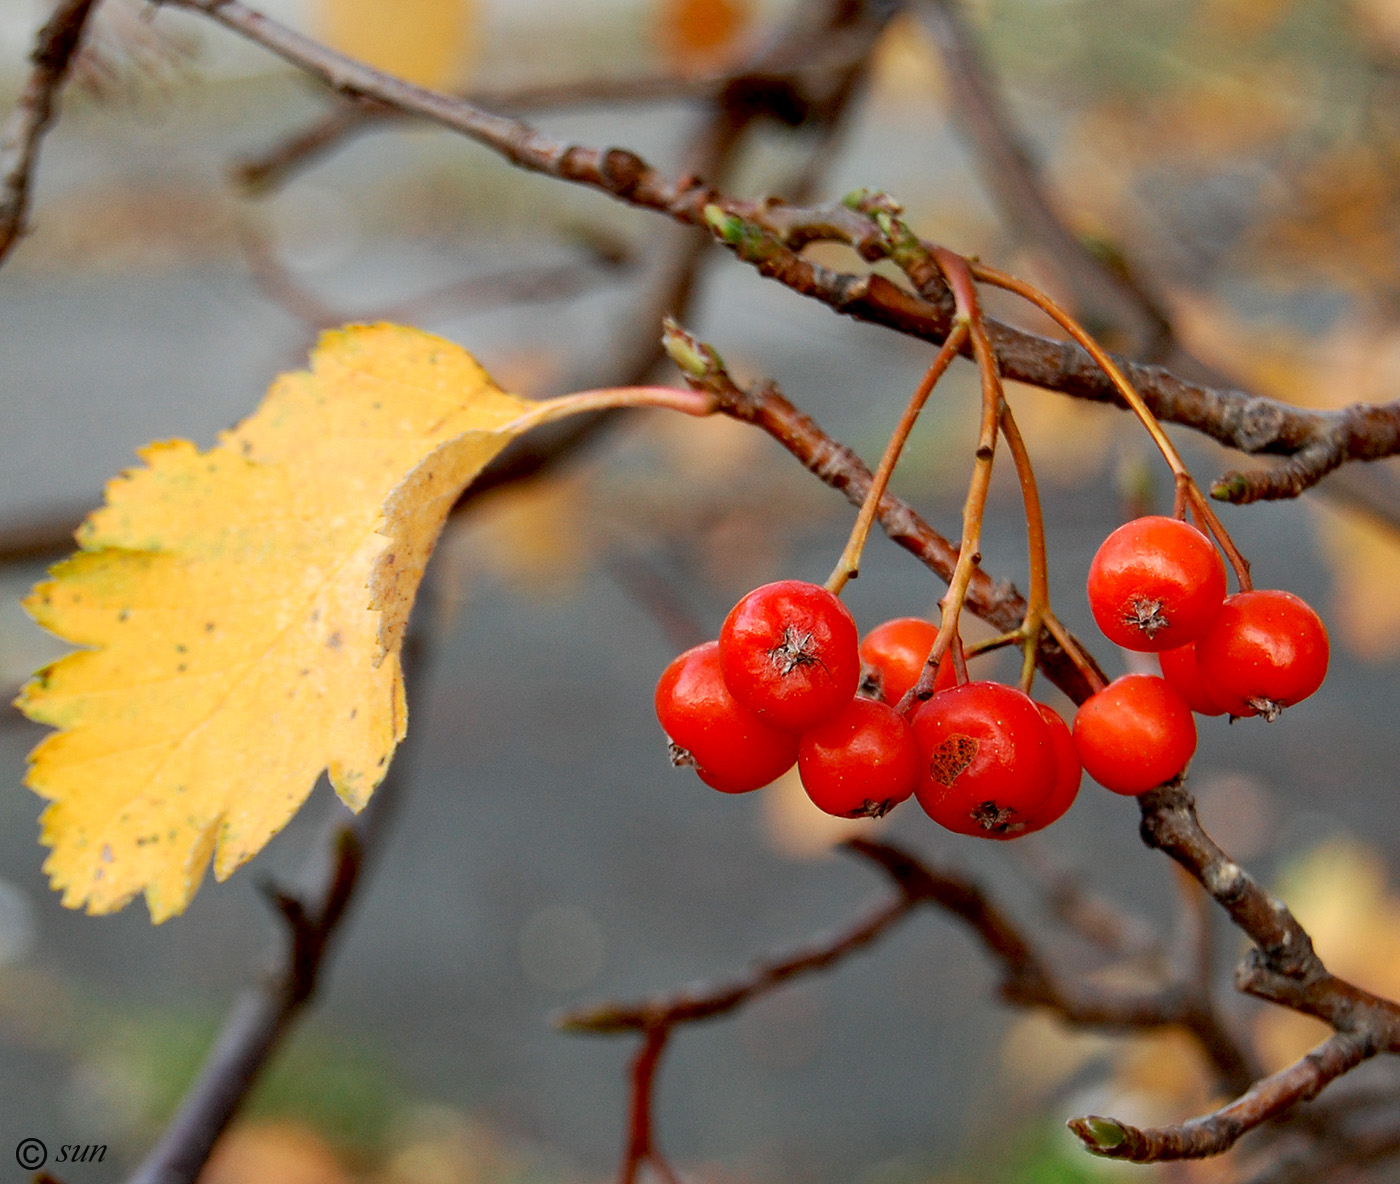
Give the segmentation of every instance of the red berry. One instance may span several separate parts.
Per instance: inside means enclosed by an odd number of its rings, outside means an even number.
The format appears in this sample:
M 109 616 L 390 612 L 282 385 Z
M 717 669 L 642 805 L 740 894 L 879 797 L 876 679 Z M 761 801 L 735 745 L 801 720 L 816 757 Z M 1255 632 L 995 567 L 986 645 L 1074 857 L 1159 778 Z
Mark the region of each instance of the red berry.
M 797 750 L 797 736 L 772 727 L 733 699 L 722 678 L 717 641 L 709 641 L 680 654 L 663 672 L 655 692 L 655 711 L 673 746 L 672 759 L 675 764 L 693 764 L 702 781 L 723 792 L 740 793 L 766 786 L 794 764 Z
M 990 838 L 1022 830 L 1048 799 L 1057 773 L 1051 732 L 1035 703 L 1019 689 L 991 682 L 972 682 L 944 691 L 918 706 L 910 720 L 921 757 L 920 777 L 915 792 L 921 806 L 936 822 L 956 832 Z
M 1163 676 L 1169 684 L 1181 694 L 1192 710 L 1198 714 L 1211 716 L 1226 714 L 1227 708 L 1222 704 L 1201 670 L 1196 653 L 1197 643 L 1193 642 L 1184 646 L 1160 652 L 1158 656 Z M 1256 715 L 1252 708 L 1235 714 Z
M 719 636 L 720 658 L 726 684 L 736 699 L 773 726 L 794 731 L 803 731 L 840 712 L 854 696 L 860 675 L 856 625 L 850 613 L 837 597 L 821 586 L 801 581 L 787 580 L 764 585 L 743 596 L 725 619 Z
M 1194 719 L 1184 698 L 1162 678 L 1145 674 L 1127 674 L 1089 698 L 1077 711 L 1073 732 L 1074 745 L 1086 771 L 1105 788 L 1124 795 L 1139 795 L 1182 774 L 1194 753 L 1197 739 Z
M 881 699 L 888 704 L 897 705 L 919 679 L 938 632 L 938 627 L 923 618 L 903 617 L 887 621 L 869 631 L 860 642 L 859 653 L 863 662 L 877 677 Z M 940 664 L 933 689 L 937 692 L 956 685 L 956 676 L 951 659 L 946 657 Z
M 1083 769 L 1068 726 L 1055 710 L 1043 704 L 1036 703 L 1037 708 L 1049 728 L 1055 761 L 1055 776 L 1048 798 L 1026 821 L 1019 834 L 1027 834 L 1044 829 L 1064 815 L 1075 801 L 1081 783 Z
M 911 728 L 903 716 L 886 703 L 855 697 L 840 714 L 801 735 L 798 750 L 798 768 L 802 783 L 813 803 L 825 812 L 840 817 L 880 817 L 912 795 L 919 770 L 918 753 Z
M 1178 647 L 1200 636 L 1218 611 L 1227 589 L 1224 563 L 1206 534 L 1182 520 L 1150 515 L 1127 523 L 1113 532 L 1100 547 L 1090 567 L 1087 585 L 1089 603 L 1097 624 L 1109 640 L 1128 650 L 1151 652 Z
M 1298 703 L 1315 692 L 1325 679 L 1329 658 L 1328 634 L 1318 614 L 1301 598 L 1282 590 L 1256 590 L 1228 596 L 1214 622 L 1196 645 L 1200 670 L 1224 708 L 1234 715 L 1258 713 L 1272 720 L 1282 708 Z

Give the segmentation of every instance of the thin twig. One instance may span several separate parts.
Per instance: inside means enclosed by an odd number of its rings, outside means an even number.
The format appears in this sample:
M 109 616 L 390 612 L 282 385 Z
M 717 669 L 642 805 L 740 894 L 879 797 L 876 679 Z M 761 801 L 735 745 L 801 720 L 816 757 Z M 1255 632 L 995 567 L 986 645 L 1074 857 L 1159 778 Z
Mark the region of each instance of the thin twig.
M 674 993 L 636 1003 L 606 1003 L 567 1012 L 556 1019 L 557 1026 L 566 1031 L 596 1034 L 615 1034 L 628 1031 L 648 1032 L 658 1027 L 697 1022 L 717 1018 L 801 976 L 828 968 L 852 953 L 867 946 L 904 917 L 920 902 L 915 898 L 903 894 L 870 910 L 866 915 L 842 929 L 818 937 L 804 947 L 780 957 L 759 959 L 742 975 L 728 982 L 688 987 Z
M 804 107 L 804 82 L 812 76 L 849 71 L 868 56 L 868 47 L 852 39 L 836 42 L 815 55 L 787 52 L 762 64 L 761 69 L 747 62 L 738 70 L 694 77 L 667 73 L 582 79 L 493 89 L 473 89 L 462 96 L 467 102 L 485 109 L 519 115 L 585 107 L 654 102 L 743 103 L 750 108 L 782 111 L 792 123 L 794 113 Z M 352 96 L 341 98 L 309 124 L 259 154 L 242 157 L 230 170 L 235 182 L 260 193 L 286 182 L 293 174 L 354 135 L 405 119 L 410 114 L 390 104 Z
M 4 260 L 19 238 L 26 232 L 32 181 L 42 139 L 53 117 L 58 94 L 69 73 L 97 0 L 61 0 L 39 33 L 29 59 L 33 66 L 6 131 L 0 166 L 0 263 Z
M 1158 1162 L 1219 1155 L 1230 1148 L 1242 1135 L 1317 1095 L 1324 1087 L 1374 1054 L 1375 1049 L 1350 1033 L 1337 1033 L 1291 1066 L 1258 1081 L 1238 1099 L 1212 1113 L 1180 1125 L 1142 1129 L 1114 1119 L 1092 1116 L 1072 1119 L 1068 1124 L 1088 1150 L 1102 1157 L 1141 1162 Z

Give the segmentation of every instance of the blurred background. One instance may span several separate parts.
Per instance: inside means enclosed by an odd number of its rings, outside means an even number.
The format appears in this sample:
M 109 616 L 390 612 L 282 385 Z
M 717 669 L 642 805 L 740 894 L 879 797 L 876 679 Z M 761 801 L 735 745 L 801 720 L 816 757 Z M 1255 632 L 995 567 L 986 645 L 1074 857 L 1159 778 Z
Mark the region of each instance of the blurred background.
M 854 830 L 814 811 L 794 781 L 732 799 L 669 767 L 650 701 L 656 676 L 680 648 L 713 633 L 737 596 L 772 577 L 825 578 L 854 513 L 755 429 L 654 414 L 628 419 L 531 481 L 496 489 L 451 522 L 432 572 L 431 658 L 414 704 L 412 779 L 383 858 L 356 905 L 320 998 L 208 1172 L 217 1181 L 545 1182 L 607 1179 L 622 1149 L 629 1042 L 559 1035 L 549 1016 L 581 1001 L 636 998 L 729 974 L 851 917 L 889 889 L 833 845 Z M 658 292 L 685 243 L 656 217 L 510 168 L 459 136 L 384 120 L 279 174 L 247 167 L 322 118 L 330 100 L 291 68 L 208 23 L 131 0 L 106 0 L 40 161 L 30 234 L 0 272 L 0 671 L 6 695 L 62 648 L 27 621 L 17 603 L 144 441 L 183 436 L 203 446 L 253 408 L 275 373 L 301 365 L 319 329 L 349 320 L 400 319 L 461 342 L 509 389 L 541 397 L 644 368 L 659 332 Z M 1044 248 L 972 134 L 934 21 L 903 13 L 883 30 L 854 96 L 829 121 L 757 122 L 721 166 L 729 192 L 834 199 L 857 185 L 889 190 L 923 235 L 1037 280 L 1076 304 L 1110 344 L 1312 408 L 1392 400 L 1400 383 L 1400 7 L 1392 0 L 977 0 L 956 10 L 1074 243 L 1144 299 L 1122 303 Z M 928 912 L 857 957 L 675 1040 L 660 1080 L 661 1145 L 687 1177 L 731 1181 L 1086 1181 L 1125 1174 L 1077 1152 L 1062 1120 L 1090 1110 L 1144 1123 L 1181 1120 L 1219 1099 L 1184 1041 L 1087 1035 L 997 1005 L 995 971 L 954 921 Z M 1287 587 L 1320 606 L 1335 641 L 1329 683 L 1275 725 L 1204 720 L 1191 782 L 1210 832 L 1294 907 L 1334 971 L 1400 995 L 1400 820 L 1395 739 L 1400 622 L 1400 489 L 1390 462 L 1337 475 L 1302 500 L 1224 511 L 1261 587 Z M 291 881 L 344 809 L 324 785 L 267 851 L 225 885 L 206 883 L 187 914 L 153 929 L 140 905 L 97 919 L 64 910 L 47 887 L 23 758 L 43 732 L 7 708 L 0 730 L 0 1171 L 21 1138 L 109 1147 L 66 1178 L 91 1184 L 123 1178 L 160 1130 L 239 987 L 256 977 L 281 934 L 257 887 Z M 268 13 L 421 83 L 496 96 L 560 138 L 629 147 L 670 173 L 707 151 L 705 80 L 767 45 L 798 7 L 783 0 L 403 0 L 269 0 Z M 1114 974 L 1151 980 L 1172 965 L 1185 902 L 1166 860 L 1139 845 L 1136 805 L 1087 783 L 1067 819 L 1024 843 L 983 844 L 939 831 L 913 805 L 860 827 L 973 873 L 1074 968 L 1107 960 L 1045 913 L 1065 884 L 1126 914 Z M 829 432 L 873 460 L 932 354 L 923 345 L 833 316 L 712 249 L 698 256 L 684 320 L 746 380 L 770 378 Z M 1095 639 L 1082 589 L 1089 557 L 1119 520 L 1170 500 L 1168 475 L 1125 416 L 1040 391 L 1010 393 L 1045 488 L 1055 610 L 1081 637 Z M 954 371 L 927 410 L 894 483 L 943 533 L 956 537 L 974 433 L 975 384 Z M 904 553 L 877 538 L 847 599 L 861 626 L 932 611 L 943 589 Z M 995 485 L 983 566 L 1025 587 L 1024 524 L 1009 471 Z M 1278 1066 L 1312 1045 L 1322 1027 L 1233 998 L 1226 1003 Z M 6 105 L 18 91 L 43 4 L 0 0 L 0 73 Z M 1125 1172 L 1162 1180 L 1234 1180 L 1242 1168 L 1220 1163 Z M 1202 482 L 1242 460 L 1176 432 Z M 1221 993 L 1241 945 L 1218 930 Z M 1089 643 L 1111 674 L 1123 663 L 1100 638 Z M 1392 1075 L 1374 1063 L 1353 1076 L 1374 1087 Z

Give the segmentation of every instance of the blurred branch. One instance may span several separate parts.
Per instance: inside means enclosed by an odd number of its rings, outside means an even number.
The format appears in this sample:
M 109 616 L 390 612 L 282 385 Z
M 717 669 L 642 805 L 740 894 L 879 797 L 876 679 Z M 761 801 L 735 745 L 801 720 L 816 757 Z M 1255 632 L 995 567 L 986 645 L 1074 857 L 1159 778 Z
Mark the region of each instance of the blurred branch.
M 854 838 L 842 846 L 880 868 L 899 890 L 896 897 L 869 910 L 865 916 L 784 956 L 761 959 L 733 981 L 693 986 L 635 1003 L 609 1002 L 567 1012 L 555 1021 L 565 1031 L 594 1034 L 640 1033 L 644 1041 L 633 1063 L 629 1134 L 620 1180 L 632 1184 L 640 1165 L 649 1160 L 668 1174 L 657 1151 L 651 1117 L 655 1072 L 669 1035 L 677 1026 L 720 1017 L 799 977 L 830 968 L 872 943 L 921 905 L 933 906 L 964 920 L 1003 972 L 1001 996 L 1015 1006 L 1046 1008 L 1070 1023 L 1097 1028 L 1138 1030 L 1166 1026 L 1183 1027 L 1200 1042 L 1223 1082 L 1232 1089 L 1248 1089 L 1256 1074 L 1251 1055 L 1224 1030 L 1200 1023 L 1198 985 L 1139 992 L 1097 986 L 1060 976 L 1017 925 L 977 884 L 954 872 L 934 868 L 893 844 Z
M 1046 188 L 1045 183 L 1000 94 L 1000 90 L 968 25 L 960 0 L 921 0 L 914 6 L 920 22 L 936 43 L 947 74 L 953 118 L 968 140 L 973 160 L 991 197 L 1000 207 L 1002 216 L 1046 262 L 1055 276 L 1095 322 L 1125 328 L 1131 341 L 1128 352 L 1145 361 L 1166 362 L 1176 343 L 1169 319 L 1154 299 L 1124 270 L 1111 268 L 1069 227 Z
M 239 237 L 254 280 L 266 295 L 313 332 L 355 321 L 393 321 L 410 323 L 448 307 L 469 308 L 565 299 L 597 285 L 605 274 L 632 265 L 627 248 L 600 235 L 579 236 L 589 257 L 575 262 L 512 269 L 506 272 L 467 277 L 418 294 L 401 301 L 354 312 L 328 306 L 280 261 L 266 235 L 242 226 Z
M 641 1045 L 634 1059 L 630 1073 L 628 1139 L 620 1178 L 621 1184 L 634 1184 L 642 1167 L 649 1163 L 665 1184 L 680 1184 L 679 1179 L 656 1145 L 652 1106 L 655 1093 L 655 1076 L 671 1030 L 668 1024 L 645 1030 Z
M 1041 848 L 1019 843 L 1014 846 L 1027 871 L 1037 882 L 1042 900 L 1048 912 L 1065 927 L 1108 954 L 1123 957 L 1147 954 L 1158 950 L 1158 944 L 1148 925 L 1139 917 L 1126 913 L 1118 903 L 1105 898 L 1089 888 L 1078 870 L 1068 870 L 1054 866 L 1043 856 Z
M 60 0 L 38 35 L 29 59 L 33 66 L 6 131 L 0 167 L 0 263 L 26 231 L 32 181 L 41 141 L 55 113 L 57 96 L 70 71 L 96 0 Z
M 649 1161 L 670 1184 L 674 1184 L 675 1176 L 657 1149 L 652 1113 L 656 1070 L 670 1034 L 677 1026 L 719 1017 L 801 976 L 826 969 L 868 945 L 911 912 L 920 900 L 903 891 L 899 896 L 869 911 L 863 918 L 788 955 L 757 961 L 747 973 L 730 982 L 686 988 L 672 994 L 632 1004 L 610 1002 L 568 1012 L 558 1017 L 555 1024 L 565 1031 L 592 1034 L 640 1033 L 643 1041 L 631 1068 L 628 1137 L 619 1178 L 621 1184 L 634 1184 L 639 1168 Z
M 803 975 L 826 969 L 871 943 L 923 901 L 919 895 L 906 891 L 901 883 L 901 895 L 872 909 L 866 916 L 840 930 L 821 936 L 797 951 L 778 958 L 760 959 L 743 975 L 730 982 L 687 987 L 673 994 L 630 1004 L 608 1003 L 564 1013 L 556 1022 L 561 1029 L 577 1033 L 614 1034 L 629 1031 L 645 1031 L 716 1018 Z M 846 844 L 853 851 L 872 859 L 858 840 Z
M 590 106 L 648 102 L 731 102 L 742 99 L 750 106 L 783 104 L 780 110 L 795 111 L 802 105 L 790 96 L 805 75 L 849 67 L 865 52 L 860 45 L 842 44 L 822 59 L 761 72 L 752 68 L 700 77 L 661 74 L 616 78 L 593 78 L 549 84 L 467 92 L 463 99 L 476 106 L 517 115 Z M 412 117 L 401 108 L 371 99 L 352 96 L 339 98 L 317 119 L 259 155 L 243 157 L 231 169 L 233 180 L 251 191 L 262 192 L 286 182 L 294 173 L 355 134 Z
M 1181 982 L 1141 991 L 1098 986 L 1085 980 L 1065 978 L 977 885 L 945 870 L 935 870 L 895 846 L 856 838 L 847 846 L 882 866 L 908 899 L 933 904 L 963 919 L 977 935 L 988 954 L 1002 965 L 1003 977 L 1000 993 L 1007 1002 L 1022 1007 L 1044 1007 L 1071 1024 L 1109 1030 L 1141 1030 L 1178 1026 L 1194 1037 L 1224 1085 L 1236 1090 L 1246 1089 L 1259 1073 L 1252 1051 L 1217 1017 L 1209 993 L 1209 983 L 1189 973 Z

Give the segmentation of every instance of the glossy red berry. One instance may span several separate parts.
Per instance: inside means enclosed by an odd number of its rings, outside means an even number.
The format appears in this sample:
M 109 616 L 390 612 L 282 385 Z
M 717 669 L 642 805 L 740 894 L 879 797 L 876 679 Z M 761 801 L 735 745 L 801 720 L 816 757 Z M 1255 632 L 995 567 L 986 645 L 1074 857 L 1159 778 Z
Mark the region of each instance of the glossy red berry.
M 1184 698 L 1163 678 L 1146 674 L 1125 674 L 1081 704 L 1074 723 L 1073 742 L 1086 771 L 1105 788 L 1124 795 L 1139 795 L 1175 778 L 1184 771 L 1195 750 L 1197 738 L 1194 718 Z
M 798 750 L 798 771 L 807 794 L 822 811 L 840 817 L 879 817 L 912 795 L 919 770 L 918 753 L 909 723 L 889 704 L 866 698 L 853 698 L 841 713 L 801 735 Z
M 1148 516 L 1126 523 L 1113 532 L 1100 547 L 1091 564 L 1087 585 L 1090 606 L 1097 624 L 1108 639 L 1128 650 L 1152 652 L 1178 647 L 1197 638 L 1211 622 L 1226 595 L 1226 576 L 1223 561 L 1208 537 L 1187 522 L 1160 516 Z
M 1302 599 L 1283 590 L 1254 590 L 1229 596 L 1204 636 L 1197 643 L 1197 657 L 1203 675 L 1223 708 L 1236 716 L 1256 712 L 1272 720 L 1282 708 L 1298 703 L 1315 692 L 1324 681 L 1329 661 L 1328 633 L 1317 613 Z
M 1061 716 L 1053 709 L 1037 702 L 1037 707 L 1049 730 L 1054 754 L 1055 774 L 1049 796 L 1025 823 L 1019 833 L 1027 834 L 1042 830 L 1062 817 L 1075 802 L 1082 780 L 1082 765 L 1074 745 L 1070 729 Z
M 720 667 L 717 641 L 709 641 L 680 654 L 663 672 L 655 692 L 655 711 L 672 744 L 672 763 L 693 765 L 703 782 L 726 793 L 742 793 L 765 786 L 793 766 L 797 753 L 797 735 L 772 727 L 736 701 L 726 687 Z
M 869 631 L 860 642 L 859 654 L 868 672 L 867 679 L 877 684 L 880 698 L 892 706 L 897 704 L 919 679 L 938 632 L 937 626 L 922 618 L 904 617 L 887 621 Z M 933 690 L 937 692 L 956 685 L 956 676 L 951 659 L 946 659 L 940 663 Z
M 840 599 L 821 586 L 793 579 L 760 586 L 742 597 L 725 620 L 719 636 L 720 659 L 726 684 L 736 699 L 773 726 L 799 733 L 840 712 L 854 696 L 860 676 L 857 630 L 853 618 Z
M 1035 703 L 1019 689 L 991 682 L 971 682 L 940 693 L 917 707 L 910 720 L 920 752 L 921 768 L 915 794 L 922 808 L 938 823 L 958 833 L 990 838 L 1021 831 L 1047 801 L 1055 780 L 1056 764 L 1050 730 Z
M 1201 715 L 1216 716 L 1226 714 L 1227 708 L 1221 702 L 1201 670 L 1196 653 L 1196 642 L 1178 648 L 1162 651 L 1158 656 L 1163 676 L 1182 696 L 1194 712 Z M 1252 708 L 1235 714 L 1256 714 Z

